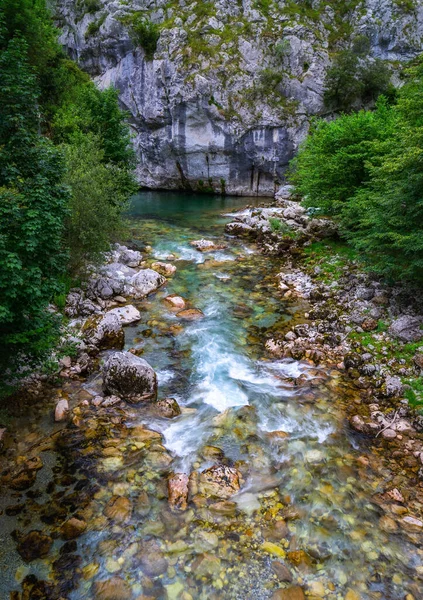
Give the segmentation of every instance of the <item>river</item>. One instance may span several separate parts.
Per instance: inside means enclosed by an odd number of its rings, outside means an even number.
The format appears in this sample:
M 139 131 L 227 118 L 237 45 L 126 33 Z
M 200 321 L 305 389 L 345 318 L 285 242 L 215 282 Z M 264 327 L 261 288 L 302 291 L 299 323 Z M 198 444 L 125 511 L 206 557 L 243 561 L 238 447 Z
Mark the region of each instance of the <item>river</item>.
M 242 209 L 247 199 L 146 192 L 134 198 L 129 221 L 133 240 L 140 247 L 151 246 L 147 259 L 170 261 L 178 268 L 164 289 L 136 304 L 141 311 L 141 321 L 126 328 L 126 348 L 134 348 L 158 373 L 160 398 L 175 397 L 183 413 L 174 419 L 157 418 L 134 406 L 111 417 L 91 409 L 79 423 L 43 446 L 39 435 L 40 427 L 46 427 L 46 407 L 40 409 L 37 418 L 20 419 L 20 437 L 37 443 L 44 466 L 38 471 L 36 485 L 26 492 L 2 490 L 0 564 L 4 573 L 0 591 L 5 599 L 23 583 L 29 591 L 23 598 L 103 599 L 268 600 L 279 589 L 275 598 L 297 600 L 300 587 L 312 598 L 335 600 L 402 600 L 412 588 L 414 568 L 422 560 L 414 534 L 399 533 L 384 517 L 380 506 L 372 500 L 388 475 L 366 448 L 365 441 L 349 432 L 344 409 L 356 396 L 341 372 L 291 360 L 273 360 L 265 352 L 265 342 L 288 321 L 302 319 L 307 304 L 283 300 L 276 275 L 281 269 L 280 261 L 258 254 L 253 245 L 223 236 L 226 212 Z M 169 473 L 200 473 L 218 461 L 235 468 L 242 474 L 241 491 L 225 501 L 211 503 L 197 493 L 185 511 L 169 511 L 166 486 Z M 16 539 L 32 530 L 44 532 L 54 540 L 46 558 L 25 563 L 16 551 Z M 204 313 L 204 318 L 184 323 L 162 302 L 168 294 L 177 294 Z M 63 542 L 59 533 L 62 521 L 73 515 L 88 523 L 88 528 L 77 540 Z M 66 384 L 71 397 L 98 391 L 101 381 L 96 373 L 86 382 Z M 203 238 L 225 245 L 224 249 L 201 254 L 189 242 Z M 152 440 L 132 436 L 131 429 L 143 425 L 163 435 Z M 126 498 L 113 515 L 107 510 L 112 498 Z M 31 574 L 48 583 L 44 588 L 27 577 Z

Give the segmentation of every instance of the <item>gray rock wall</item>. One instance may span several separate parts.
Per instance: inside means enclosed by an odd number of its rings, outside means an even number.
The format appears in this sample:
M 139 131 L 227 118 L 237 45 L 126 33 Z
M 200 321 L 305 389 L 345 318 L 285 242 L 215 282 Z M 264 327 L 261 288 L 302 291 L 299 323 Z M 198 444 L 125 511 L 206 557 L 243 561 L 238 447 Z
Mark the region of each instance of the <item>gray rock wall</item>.
M 323 91 L 325 74 L 332 52 L 357 33 L 369 36 L 372 56 L 392 61 L 406 61 L 422 51 L 423 27 L 423 5 L 419 0 L 413 10 L 399 8 L 397 0 L 352 0 L 327 2 L 313 0 L 312 10 L 300 12 L 300 2 L 275 0 L 270 10 L 256 8 L 264 4 L 254 0 L 218 0 L 214 2 L 188 2 L 184 0 L 132 0 L 127 4 L 99 0 L 99 10 L 92 14 L 84 13 L 84 0 L 58 0 L 58 20 L 63 29 L 61 41 L 72 57 L 93 76 L 100 87 L 112 85 L 119 89 L 122 106 L 129 111 L 134 132 L 134 144 L 139 158 L 137 173 L 140 184 L 152 188 L 210 190 L 246 195 L 272 195 L 283 180 L 287 164 L 306 135 L 309 117 L 323 112 Z M 130 28 L 119 20 L 134 11 L 139 11 L 154 22 L 163 25 L 154 60 L 146 60 L 144 51 L 131 41 Z M 101 24 L 96 33 L 90 34 L 89 23 Z M 352 9 L 345 12 L 346 4 Z

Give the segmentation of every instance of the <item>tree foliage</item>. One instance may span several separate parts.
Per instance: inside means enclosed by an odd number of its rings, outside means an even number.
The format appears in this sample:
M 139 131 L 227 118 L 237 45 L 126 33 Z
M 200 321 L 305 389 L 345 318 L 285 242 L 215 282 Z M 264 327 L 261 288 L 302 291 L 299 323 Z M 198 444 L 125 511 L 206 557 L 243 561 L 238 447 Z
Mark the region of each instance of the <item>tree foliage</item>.
M 376 100 L 380 94 L 392 93 L 392 87 L 390 83 L 391 74 L 389 68 L 382 60 L 369 58 L 370 42 L 366 36 L 359 36 L 352 41 L 352 48 L 341 51 L 335 55 L 333 62 L 326 75 L 324 101 L 327 108 L 339 111 L 350 111 L 355 107 L 359 107 Z
M 57 330 L 57 323 L 52 315 L 46 311 L 46 306 L 58 288 L 58 279 L 65 268 L 66 260 L 63 244 L 64 221 L 67 214 L 69 193 L 63 183 L 64 161 L 60 151 L 38 133 L 38 93 L 35 76 L 27 60 L 27 44 L 21 37 L 9 39 L 0 55 L 0 103 L 2 115 L 0 134 L 0 370 L 6 375 L 9 368 L 11 378 L 18 372 L 22 374 L 49 351 L 53 335 Z
M 369 262 L 375 270 L 394 280 L 405 279 L 423 284 L 423 63 L 419 62 L 408 74 L 408 81 L 399 92 L 396 104 L 390 107 L 382 98 L 378 103 L 375 111 L 346 115 L 333 122 L 317 122 L 293 165 L 292 179 L 299 192 L 304 195 L 307 205 L 316 207 L 338 220 L 342 234 Z
M 111 89 L 100 91 L 78 67 L 64 55 L 57 40 L 58 33 L 43 0 L 2 0 L 0 7 L 0 368 L 6 382 L 14 381 L 48 356 L 57 342 L 60 331 L 60 318 L 47 307 L 55 296 L 63 292 L 62 281 L 89 262 L 96 260 L 116 237 L 122 226 L 122 212 L 135 187 L 132 171 L 134 162 L 126 116 L 119 108 L 117 91 Z M 0 380 L 0 395 L 6 386 Z

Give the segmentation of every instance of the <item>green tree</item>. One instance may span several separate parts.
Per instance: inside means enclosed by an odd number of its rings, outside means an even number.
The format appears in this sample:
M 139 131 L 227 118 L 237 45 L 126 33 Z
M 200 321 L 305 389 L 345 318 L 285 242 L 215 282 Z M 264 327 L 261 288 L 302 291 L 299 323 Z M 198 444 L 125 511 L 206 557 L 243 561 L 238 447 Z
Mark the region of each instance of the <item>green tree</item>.
M 292 162 L 290 176 L 299 193 L 303 195 L 308 206 L 320 208 L 326 214 L 339 216 L 342 212 L 345 204 L 369 178 L 368 162 L 375 154 L 375 141 L 388 138 L 392 131 L 392 112 L 384 100 L 380 100 L 377 112 L 363 111 L 350 115 L 344 115 L 334 121 L 317 120 L 313 122 L 310 132 L 296 159 Z
M 95 87 L 91 81 L 84 84 L 75 86 L 68 92 L 62 105 L 56 114 L 53 123 L 53 137 L 58 142 L 68 142 L 77 132 L 94 134 L 98 139 L 104 152 L 104 161 L 126 166 L 132 168 L 134 161 L 134 153 L 130 143 L 129 127 L 126 121 L 127 114 L 120 110 L 118 103 L 118 91 L 111 87 L 102 91 Z
M 379 99 L 374 112 L 362 111 L 357 114 L 345 115 L 333 122 L 317 122 L 293 165 L 292 179 L 300 193 L 304 194 L 307 205 L 317 207 L 333 216 L 340 224 L 340 232 L 368 262 L 374 270 L 393 280 L 406 280 L 423 284 L 423 62 L 419 61 L 407 74 L 407 82 L 398 93 L 396 104 L 390 106 L 385 99 Z
M 0 56 L 0 105 L 2 117 L 0 132 L 0 370 L 13 379 L 17 374 L 23 375 L 38 361 L 45 357 L 51 349 L 58 332 L 58 321 L 46 308 L 54 293 L 59 291 L 58 279 L 65 269 L 66 257 L 63 251 L 63 229 L 69 198 L 68 190 L 63 186 L 64 162 L 61 153 L 47 140 L 39 134 L 38 101 L 38 89 L 35 75 L 27 60 L 28 45 L 21 37 L 15 37 L 5 43 L 3 38 Z
M 102 253 L 108 250 L 111 241 L 117 241 L 124 229 L 121 216 L 130 195 L 135 191 L 132 178 L 128 177 L 126 171 L 111 163 L 105 163 L 104 158 L 105 153 L 98 138 L 92 134 L 82 134 L 78 132 L 72 137 L 69 143 L 64 146 L 66 155 L 67 171 L 65 180 L 72 191 L 70 206 L 71 210 L 66 224 L 66 237 L 67 245 L 70 249 L 70 268 L 72 272 L 80 272 L 87 264 L 100 259 Z

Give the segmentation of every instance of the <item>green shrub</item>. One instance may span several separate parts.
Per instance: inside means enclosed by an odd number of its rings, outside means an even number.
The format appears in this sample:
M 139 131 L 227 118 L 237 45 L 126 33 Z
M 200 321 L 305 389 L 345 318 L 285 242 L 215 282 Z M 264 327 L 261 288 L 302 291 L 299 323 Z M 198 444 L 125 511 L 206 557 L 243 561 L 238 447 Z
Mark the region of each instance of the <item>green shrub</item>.
M 327 71 L 325 83 L 324 103 L 328 109 L 347 112 L 357 103 L 361 105 L 371 101 L 375 101 L 379 95 L 387 92 L 390 87 L 390 71 L 387 65 L 379 59 L 371 60 L 360 57 L 360 53 L 365 50 L 363 40 L 357 42 L 356 51 L 348 50 L 341 51 L 336 55 L 331 67 Z
M 285 223 L 279 219 L 274 217 L 270 217 L 272 218 L 269 218 L 269 222 L 272 232 L 276 233 L 287 234 L 292 233 L 292 231 L 290 227 Z
M 39 134 L 39 117 L 38 88 L 35 75 L 27 61 L 28 45 L 20 36 L 6 42 L 2 39 L 2 49 L 0 53 L 0 103 L 2 118 L 0 122 L 0 371 L 3 377 L 0 383 L 0 395 L 8 390 L 8 384 L 21 376 L 27 375 L 30 369 L 47 357 L 58 337 L 60 320 L 46 310 L 51 298 L 60 291 L 59 278 L 66 266 L 66 256 L 63 250 L 63 228 L 68 206 L 69 192 L 63 184 L 64 165 L 63 156 L 51 143 Z
M 92 134 L 83 134 L 79 132 L 72 137 L 69 144 L 64 145 L 67 169 L 65 180 L 71 190 L 70 213 L 66 223 L 66 241 L 70 251 L 70 273 L 78 273 L 89 263 L 101 259 L 102 253 L 108 250 L 111 241 L 117 241 L 124 231 L 124 227 L 121 215 L 134 188 L 131 189 L 131 180 L 127 181 L 127 173 L 118 166 L 104 162 L 104 152 L 99 138 Z
M 341 233 L 375 270 L 391 280 L 407 280 L 423 285 L 423 65 L 421 61 L 408 74 L 408 82 L 399 90 L 396 104 L 390 107 L 385 100 L 379 100 L 375 111 L 346 115 L 331 123 L 321 121 L 315 124 L 292 167 L 291 178 L 300 193 L 305 195 L 306 203 L 332 215 L 339 222 Z
M 94 21 L 90 22 L 88 26 L 86 31 L 85 36 L 86 39 L 93 36 L 97 34 L 100 28 L 103 24 L 107 18 L 107 14 L 105 13 L 96 21 Z
M 313 120 L 310 132 L 297 157 L 291 164 L 290 178 L 308 206 L 320 208 L 326 214 L 339 216 L 345 203 L 369 178 L 368 162 L 375 154 L 374 141 L 380 139 L 384 139 L 391 133 L 391 111 L 385 102 L 380 102 L 378 112 L 363 111 L 350 115 L 344 115 L 332 122 Z
M 92 14 L 99 11 L 102 7 L 100 0 L 84 0 L 84 5 L 87 13 Z
M 157 47 L 157 44 L 160 37 L 160 29 L 159 25 L 152 22 L 141 13 L 135 12 L 120 18 L 121 22 L 129 28 L 130 35 L 134 45 L 142 47 L 148 60 L 152 60 Z

